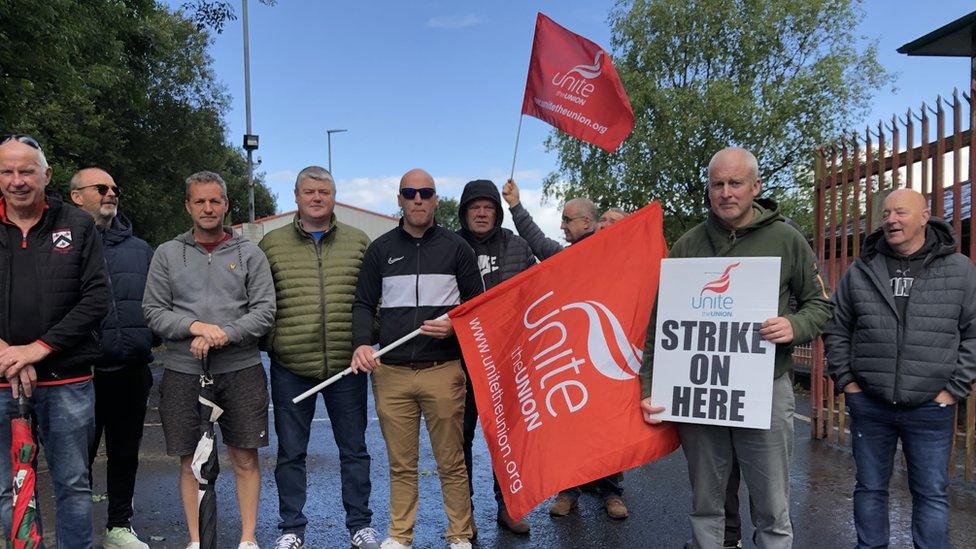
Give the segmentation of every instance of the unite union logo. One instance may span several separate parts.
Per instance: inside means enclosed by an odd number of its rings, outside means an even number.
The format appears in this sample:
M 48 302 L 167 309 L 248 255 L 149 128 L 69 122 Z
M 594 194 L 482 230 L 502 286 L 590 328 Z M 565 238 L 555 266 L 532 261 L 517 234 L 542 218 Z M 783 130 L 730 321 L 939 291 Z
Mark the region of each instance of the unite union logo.
M 585 105 L 597 87 L 590 81 L 601 76 L 603 60 L 606 54 L 602 49 L 595 54 L 593 64 L 578 64 L 564 73 L 558 72 L 553 76 L 551 83 L 559 88 L 555 95 L 579 105 Z
M 727 266 L 722 273 L 720 277 L 706 283 L 703 287 L 699 295 L 704 295 L 706 291 L 717 294 L 721 294 L 726 292 L 730 286 L 731 282 L 731 278 L 730 274 L 733 269 L 740 266 L 740 261 Z

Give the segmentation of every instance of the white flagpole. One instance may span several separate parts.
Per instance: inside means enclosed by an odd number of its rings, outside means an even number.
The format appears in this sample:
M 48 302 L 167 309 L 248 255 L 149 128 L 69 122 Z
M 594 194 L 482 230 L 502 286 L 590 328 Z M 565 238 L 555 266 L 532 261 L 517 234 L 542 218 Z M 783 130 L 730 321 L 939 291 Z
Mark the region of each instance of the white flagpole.
M 515 149 L 513 155 L 513 159 L 510 176 L 510 180 L 514 180 L 514 173 L 516 162 L 519 143 L 521 126 L 524 115 L 520 113 L 516 137 L 515 145 Z
M 297 403 L 314 394 L 349 374 L 353 373 L 351 366 L 292 399 L 292 403 Z M 419 335 L 422 329 L 418 328 L 383 348 L 373 353 L 373 359 L 378 358 L 397 347 Z M 434 320 L 444 320 L 449 318 L 446 313 L 438 317 Z

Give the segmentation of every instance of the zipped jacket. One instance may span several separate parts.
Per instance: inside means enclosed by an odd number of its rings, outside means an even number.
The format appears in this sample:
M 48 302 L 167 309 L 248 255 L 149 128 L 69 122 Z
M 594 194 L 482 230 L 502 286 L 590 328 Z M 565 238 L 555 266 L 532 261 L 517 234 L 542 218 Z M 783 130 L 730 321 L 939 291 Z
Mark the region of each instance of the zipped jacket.
M 363 231 L 337 221 L 334 215 L 330 227 L 318 241 L 303 228 L 297 213 L 292 223 L 267 233 L 259 244 L 269 261 L 277 297 L 277 308 L 274 327 L 265 339 L 265 346 L 274 361 L 298 375 L 320 379 L 328 378 L 349 366 L 352 354 L 352 309 L 357 280 L 369 239 Z
M 483 292 L 484 288 L 473 250 L 459 235 L 437 225 L 428 228 L 421 238 L 415 238 L 403 229 L 401 220 L 400 226 L 384 234 L 371 244 L 365 254 L 357 285 L 353 314 L 353 343 L 355 347 L 377 343 L 382 347 L 419 328 L 424 321 L 434 319 L 461 303 Z M 438 339 L 420 335 L 384 355 L 382 361 L 392 364 L 456 360 L 461 356 L 457 338 Z M 379 340 L 374 342 L 371 335 L 377 307 L 379 307 Z
M 143 312 L 147 323 L 154 333 L 163 339 L 168 351 L 164 367 L 178 372 L 196 374 L 202 373 L 202 362 L 194 358 L 189 349 L 192 338 L 189 329 L 193 322 L 198 321 L 219 326 L 228 334 L 229 344 L 221 349 L 212 349 L 208 354 L 211 373 L 218 374 L 239 370 L 261 363 L 258 340 L 270 330 L 274 320 L 276 305 L 273 281 L 266 257 L 256 245 L 238 236 L 222 242 L 210 254 L 195 241 L 191 230 L 158 247 L 151 263 L 143 304 Z
M 844 274 L 835 293 L 836 313 L 824 332 L 829 372 L 838 391 L 851 382 L 856 382 L 865 393 L 894 405 L 915 406 L 932 401 L 942 389 L 946 390 L 958 400 L 966 398 L 976 377 L 976 269 L 970 259 L 955 251 L 955 238 L 949 225 L 939 218 L 930 217 L 926 231 L 938 241 L 926 255 L 921 272 L 915 273 L 903 319 L 900 315 L 894 299 L 885 258 L 877 249 L 884 236 L 880 227 L 865 240 L 862 254 Z
M 92 363 L 99 357 L 99 326 L 108 310 L 108 297 L 102 245 L 91 216 L 78 208 L 67 204 L 54 194 L 46 194 L 47 207 L 38 223 L 24 236 L 19 228 L 6 221 L 5 202 L 0 197 L 0 217 L 3 221 L 1 228 L 5 232 L 0 239 L 0 339 L 12 344 L 27 344 L 31 341 L 11 342 L 11 323 L 27 315 L 39 315 L 43 332 L 37 340 L 52 350 L 50 355 L 34 366 L 41 384 L 52 384 L 92 375 Z M 11 241 L 18 242 L 30 254 L 36 273 L 35 280 L 18 283 L 12 280 L 12 258 Z M 22 287 L 26 285 L 36 288 L 39 300 L 31 311 L 11 310 L 11 292 L 14 286 Z

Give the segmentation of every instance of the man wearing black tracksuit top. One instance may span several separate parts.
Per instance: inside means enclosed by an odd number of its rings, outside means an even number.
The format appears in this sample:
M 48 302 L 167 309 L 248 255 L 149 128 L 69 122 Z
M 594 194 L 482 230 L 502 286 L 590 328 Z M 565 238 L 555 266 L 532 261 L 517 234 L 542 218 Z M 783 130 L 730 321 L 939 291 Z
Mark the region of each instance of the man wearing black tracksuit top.
M 390 516 L 388 537 L 382 546 L 389 549 L 411 548 L 418 496 L 417 473 L 420 416 L 424 416 L 438 470 L 448 524 L 445 536 L 452 549 L 469 549 L 473 531 L 468 481 L 464 463 L 462 427 L 466 379 L 460 365 L 460 348 L 449 320 L 434 320 L 458 304 L 479 294 L 484 288 L 473 250 L 460 236 L 435 224 L 434 217 L 437 201 L 433 178 L 423 170 L 411 170 L 401 178 L 399 202 L 404 214 L 400 226 L 376 239 L 365 252 L 359 278 L 353 310 L 353 371 L 371 372 L 377 412 L 387 448 L 390 466 Z M 373 319 L 379 305 L 379 347 L 383 347 L 420 327 L 421 334 L 384 355 L 381 361 L 372 357 Z

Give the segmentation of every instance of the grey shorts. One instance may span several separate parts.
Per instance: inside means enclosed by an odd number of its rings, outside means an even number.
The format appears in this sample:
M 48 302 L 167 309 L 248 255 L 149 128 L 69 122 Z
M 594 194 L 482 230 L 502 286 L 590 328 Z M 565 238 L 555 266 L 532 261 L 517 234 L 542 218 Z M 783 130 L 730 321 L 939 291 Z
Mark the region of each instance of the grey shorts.
M 245 449 L 255 449 L 268 445 L 268 396 L 266 375 L 262 364 L 214 376 L 214 391 L 215 401 L 224 411 L 218 421 L 220 438 L 225 445 Z M 159 411 L 165 438 L 167 454 L 171 456 L 187 456 L 193 453 L 201 434 L 198 401 L 200 385 L 200 375 L 165 370 L 161 379 Z

